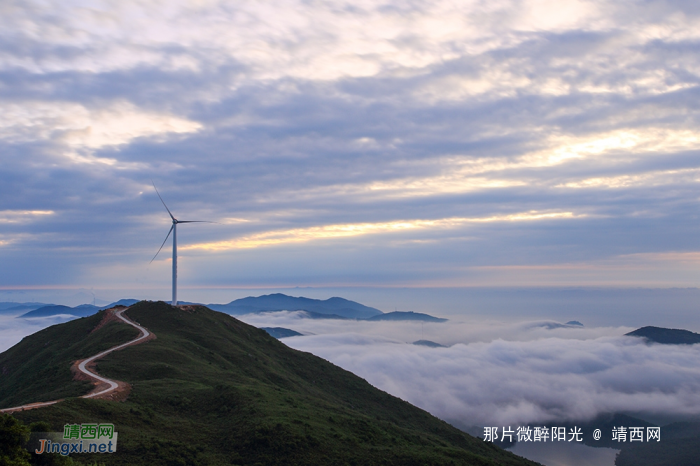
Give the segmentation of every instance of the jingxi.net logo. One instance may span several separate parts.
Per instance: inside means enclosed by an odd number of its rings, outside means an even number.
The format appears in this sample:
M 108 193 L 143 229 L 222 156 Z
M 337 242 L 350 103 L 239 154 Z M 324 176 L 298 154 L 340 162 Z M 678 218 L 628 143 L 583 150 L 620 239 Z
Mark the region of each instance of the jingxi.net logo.
M 30 450 L 37 454 L 52 453 L 57 453 L 65 456 L 76 453 L 114 453 L 117 449 L 117 440 L 118 434 L 114 429 L 114 424 L 105 424 L 89 423 L 87 424 L 66 424 L 63 432 L 45 432 L 33 434 L 30 444 Z

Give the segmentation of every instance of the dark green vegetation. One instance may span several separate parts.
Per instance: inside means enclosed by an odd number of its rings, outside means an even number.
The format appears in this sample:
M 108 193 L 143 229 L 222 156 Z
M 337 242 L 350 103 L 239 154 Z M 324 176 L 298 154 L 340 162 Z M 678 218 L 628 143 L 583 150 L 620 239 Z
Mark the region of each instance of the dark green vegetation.
M 646 338 L 648 341 L 663 344 L 695 344 L 700 343 L 700 334 L 695 333 L 687 330 L 677 329 L 671 329 L 647 326 L 626 334 L 628 336 L 633 336 Z
M 72 458 L 58 454 L 44 454 L 38 455 L 27 450 L 26 445 L 31 433 L 36 432 L 47 432 L 50 426 L 47 422 L 37 422 L 33 423 L 29 426 L 25 425 L 10 415 L 0 414 L 0 465 L 5 466 L 82 466 L 82 463 L 73 461 Z
M 267 311 L 277 311 L 286 310 L 290 311 L 303 310 L 319 314 L 336 315 L 341 317 L 363 319 L 382 314 L 380 310 L 352 301 L 337 297 L 321 300 L 302 297 L 293 297 L 278 293 L 256 297 L 250 297 L 239 299 L 227 304 L 208 304 L 208 308 L 234 315 L 239 315 L 256 312 Z
M 278 339 L 283 338 L 295 336 L 301 336 L 302 334 L 293 330 L 285 328 L 279 327 L 262 327 L 261 329 L 265 331 L 273 337 Z
M 33 402 L 46 401 L 82 395 L 88 392 L 92 386 L 89 382 L 74 381 L 70 368 L 73 361 L 91 356 L 118 344 L 137 337 L 141 333 L 127 324 L 113 321 L 96 332 L 91 333 L 102 319 L 104 311 L 91 316 L 49 327 L 25 338 L 19 343 L 0 355 L 0 408 L 17 406 Z
M 0 415 L 0 464 L 17 465 L 27 464 L 30 455 L 24 448 L 24 444 L 29 440 L 29 428 L 23 425 L 10 416 L 4 415 Z
M 203 307 L 174 308 L 164 303 L 140 302 L 125 313 L 155 333 L 158 339 L 112 353 L 98 363 L 98 369 L 103 375 L 134 384 L 128 400 L 121 403 L 75 398 L 49 407 L 17 413 L 16 417 L 27 423 L 42 420 L 50 422 L 53 430 L 61 432 L 65 423 L 113 422 L 119 434 L 118 452 L 111 455 L 78 455 L 81 463 L 104 462 L 111 465 L 216 465 L 220 464 L 273 465 L 521 465 L 534 464 L 466 434 L 422 410 L 374 388 L 362 379 L 315 356 L 288 348 L 265 332 Z M 51 338 L 60 338 L 63 345 L 93 338 L 84 333 L 91 323 L 86 318 L 51 328 Z M 29 370 L 16 370 L 26 393 L 47 392 L 40 399 L 60 390 L 57 379 L 49 383 Z M 35 361 L 46 338 L 37 334 L 24 339 L 26 359 Z M 2 360 L 13 360 L 3 353 Z M 110 329 L 108 325 L 94 334 Z M 14 358 L 21 355 L 13 348 Z

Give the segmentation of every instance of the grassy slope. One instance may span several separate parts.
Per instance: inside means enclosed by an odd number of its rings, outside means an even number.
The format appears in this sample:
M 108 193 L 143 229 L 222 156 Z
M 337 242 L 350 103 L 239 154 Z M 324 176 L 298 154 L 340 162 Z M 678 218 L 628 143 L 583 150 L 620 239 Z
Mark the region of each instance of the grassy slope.
M 288 348 L 265 332 L 237 321 L 229 316 L 200 307 L 188 312 L 162 303 L 138 303 L 126 314 L 157 334 L 156 340 L 113 353 L 99 363 L 99 371 L 105 375 L 133 383 L 133 390 L 127 402 L 117 403 L 95 400 L 74 399 L 46 408 L 19 413 L 18 417 L 25 421 L 48 420 L 57 431 L 66 423 L 113 422 L 119 434 L 119 452 L 113 455 L 84 456 L 83 460 L 129 465 L 190 464 L 307 464 L 350 465 L 354 464 L 419 465 L 443 464 L 506 465 L 535 464 L 465 434 L 426 412 L 374 388 L 362 379 L 315 356 Z
M 73 381 L 70 370 L 71 362 L 88 357 L 115 345 L 136 337 L 141 333 L 127 324 L 114 322 L 107 325 L 98 332 L 89 334 L 102 319 L 104 310 L 92 316 L 49 327 L 30 336 L 0 355 L 0 408 L 10 407 L 32 402 L 47 401 L 86 394 L 92 386 L 89 382 Z

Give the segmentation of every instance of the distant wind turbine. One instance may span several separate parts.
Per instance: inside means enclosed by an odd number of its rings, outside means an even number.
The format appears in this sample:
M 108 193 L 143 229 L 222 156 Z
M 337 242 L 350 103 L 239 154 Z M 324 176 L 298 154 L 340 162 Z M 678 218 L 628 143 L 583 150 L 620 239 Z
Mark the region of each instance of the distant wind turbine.
M 151 261 L 151 264 L 153 262 L 167 241 L 171 232 L 173 235 L 173 246 L 172 269 L 172 305 L 177 306 L 177 236 L 177 232 L 176 228 L 178 224 L 185 223 L 214 223 L 216 222 L 202 221 L 191 221 L 177 220 L 170 211 L 158 191 L 154 183 L 152 182 L 158 196 L 166 209 L 172 220 L 172 226 L 165 239 L 158 251 Z

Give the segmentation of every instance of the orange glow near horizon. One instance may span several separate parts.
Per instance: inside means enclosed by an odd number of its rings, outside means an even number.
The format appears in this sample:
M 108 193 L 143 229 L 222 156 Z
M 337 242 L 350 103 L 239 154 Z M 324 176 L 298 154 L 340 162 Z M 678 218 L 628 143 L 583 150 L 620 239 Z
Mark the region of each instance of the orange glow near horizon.
M 456 217 L 433 220 L 416 219 L 390 222 L 346 224 L 340 224 L 264 232 L 239 238 L 224 241 L 195 244 L 181 247 L 181 250 L 193 250 L 222 251 L 240 249 L 248 249 L 285 244 L 307 242 L 316 240 L 351 237 L 378 234 L 394 233 L 411 230 L 437 230 L 454 228 L 471 223 L 530 221 L 552 219 L 569 219 L 585 217 L 587 215 L 577 215 L 571 212 L 547 212 L 532 211 L 513 214 L 472 218 Z

